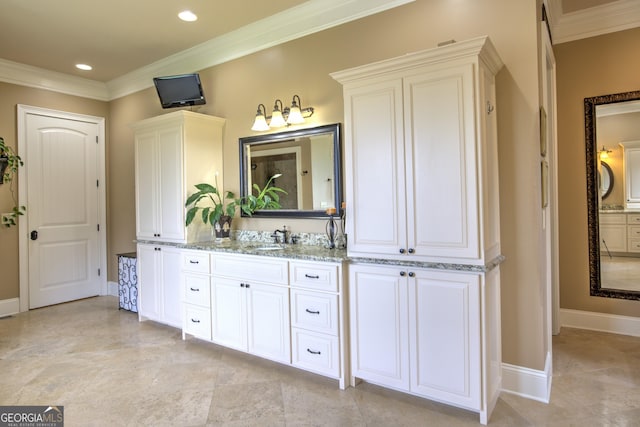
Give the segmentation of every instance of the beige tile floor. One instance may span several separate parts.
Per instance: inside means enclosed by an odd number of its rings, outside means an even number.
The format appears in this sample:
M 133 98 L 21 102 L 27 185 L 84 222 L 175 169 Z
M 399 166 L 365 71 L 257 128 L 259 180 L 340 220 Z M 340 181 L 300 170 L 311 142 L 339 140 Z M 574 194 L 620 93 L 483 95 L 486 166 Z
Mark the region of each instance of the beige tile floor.
M 182 341 L 179 330 L 149 322 L 139 323 L 135 314 L 117 310 L 117 300 L 112 297 L 99 297 L 35 310 L 0 320 L 0 405 L 65 405 L 65 426 L 455 426 L 479 426 L 477 414 L 367 384 L 341 391 L 335 381 L 193 339 Z M 640 338 L 563 328 L 560 335 L 554 338 L 554 375 L 551 404 L 546 404 L 503 393 L 490 421 L 492 426 L 640 426 Z

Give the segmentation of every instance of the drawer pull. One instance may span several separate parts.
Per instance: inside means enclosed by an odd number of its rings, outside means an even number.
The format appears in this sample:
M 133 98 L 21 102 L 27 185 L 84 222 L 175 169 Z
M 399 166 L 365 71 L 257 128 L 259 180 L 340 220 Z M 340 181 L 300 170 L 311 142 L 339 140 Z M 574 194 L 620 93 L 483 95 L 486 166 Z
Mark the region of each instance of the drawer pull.
M 307 278 L 314 279 L 319 279 L 320 277 L 319 275 L 315 275 L 305 274 L 306 279 Z
M 307 347 L 307 352 L 311 353 L 309 354 L 319 355 L 322 353 L 319 351 L 314 351 L 308 348 Z
M 305 309 L 305 310 L 307 313 L 319 315 L 320 313 L 320 311 L 313 311 L 309 309 Z
M 188 261 L 192 264 L 199 264 L 199 261 L 195 260 L 197 261 L 192 260 Z
M 190 320 L 194 323 L 200 323 L 200 320 L 196 319 L 191 318 L 193 319 Z
M 199 288 L 195 288 L 191 287 L 190 290 L 194 292 L 199 292 L 200 290 Z

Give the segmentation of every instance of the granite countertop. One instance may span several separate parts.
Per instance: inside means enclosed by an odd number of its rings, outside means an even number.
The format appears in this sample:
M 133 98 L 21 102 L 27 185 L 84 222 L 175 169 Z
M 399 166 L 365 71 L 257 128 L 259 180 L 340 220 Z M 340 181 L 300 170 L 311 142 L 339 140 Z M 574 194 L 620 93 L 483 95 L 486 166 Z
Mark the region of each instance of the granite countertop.
M 327 262 L 342 262 L 365 263 L 384 265 L 392 265 L 455 271 L 484 272 L 490 271 L 504 261 L 505 257 L 501 255 L 483 265 L 479 265 L 444 263 L 412 261 L 402 261 L 390 259 L 351 257 L 348 258 L 346 249 L 332 249 L 319 245 L 289 244 L 277 244 L 264 242 L 231 240 L 219 242 L 215 241 L 183 244 L 138 240 L 137 243 L 150 244 L 158 244 L 186 249 L 260 256 L 268 257 Z

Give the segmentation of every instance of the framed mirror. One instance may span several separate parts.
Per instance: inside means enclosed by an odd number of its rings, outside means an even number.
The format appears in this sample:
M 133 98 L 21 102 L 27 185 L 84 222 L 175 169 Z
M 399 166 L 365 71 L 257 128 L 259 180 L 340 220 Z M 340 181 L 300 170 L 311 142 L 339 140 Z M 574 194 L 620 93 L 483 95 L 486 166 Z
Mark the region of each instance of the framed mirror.
M 294 217 L 323 218 L 328 216 L 326 210 L 335 207 L 338 217 L 341 213 L 342 193 L 341 170 L 341 139 L 340 124 L 332 124 L 311 128 L 239 138 L 240 158 L 240 195 L 245 198 L 256 183 L 261 189 L 271 177 L 277 174 L 282 174 L 272 181 L 273 185 L 283 189 L 288 193 L 280 195 L 281 209 L 256 211 L 252 216 L 261 217 Z
M 634 240 L 634 221 L 640 221 L 640 209 L 629 209 L 626 195 L 632 183 L 625 182 L 624 151 L 620 143 L 625 141 L 640 140 L 640 91 L 629 92 L 584 98 L 588 226 L 590 286 L 590 295 L 594 296 L 640 300 L 640 243 Z M 603 162 L 598 147 L 618 153 L 615 157 Z M 609 184 L 607 188 L 605 174 L 609 175 Z M 616 189 L 612 193 L 614 180 L 616 184 Z M 627 165 L 627 172 L 631 171 Z

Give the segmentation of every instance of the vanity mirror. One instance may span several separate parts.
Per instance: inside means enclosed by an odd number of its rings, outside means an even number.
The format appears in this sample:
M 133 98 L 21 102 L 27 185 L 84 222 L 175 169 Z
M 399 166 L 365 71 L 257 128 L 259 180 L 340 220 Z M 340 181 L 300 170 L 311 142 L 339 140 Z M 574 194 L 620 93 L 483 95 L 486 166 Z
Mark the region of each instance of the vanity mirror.
M 263 217 L 327 217 L 326 210 L 330 208 L 336 208 L 336 215 L 340 215 L 342 198 L 341 167 L 340 124 L 331 124 L 318 127 L 239 138 L 240 154 L 240 197 L 247 196 L 255 184 L 261 187 L 274 174 L 283 174 L 272 183 L 288 193 L 280 196 L 281 209 L 256 211 L 252 216 Z
M 625 168 L 622 163 L 626 153 L 620 143 L 640 140 L 640 91 L 585 98 L 584 102 L 585 114 L 585 125 L 589 258 L 590 280 L 590 295 L 595 296 L 640 300 L 640 209 L 628 209 L 628 194 L 634 182 L 625 177 Z M 599 147 L 606 147 L 614 153 L 606 162 L 601 161 Z M 605 189 L 606 185 L 605 173 L 609 175 L 609 186 Z M 631 171 L 629 163 L 626 168 L 627 175 Z M 616 189 L 612 192 L 615 177 Z M 640 174 L 640 162 L 638 168 Z

